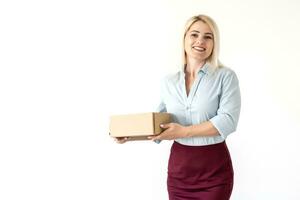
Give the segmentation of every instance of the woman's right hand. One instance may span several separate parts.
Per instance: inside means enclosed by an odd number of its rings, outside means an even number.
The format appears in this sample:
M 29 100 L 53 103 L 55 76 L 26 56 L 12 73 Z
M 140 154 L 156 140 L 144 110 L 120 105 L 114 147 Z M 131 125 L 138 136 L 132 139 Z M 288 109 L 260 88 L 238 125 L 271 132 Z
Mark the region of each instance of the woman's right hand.
M 126 142 L 128 139 L 128 137 L 114 137 L 114 139 L 118 144 L 122 144 Z

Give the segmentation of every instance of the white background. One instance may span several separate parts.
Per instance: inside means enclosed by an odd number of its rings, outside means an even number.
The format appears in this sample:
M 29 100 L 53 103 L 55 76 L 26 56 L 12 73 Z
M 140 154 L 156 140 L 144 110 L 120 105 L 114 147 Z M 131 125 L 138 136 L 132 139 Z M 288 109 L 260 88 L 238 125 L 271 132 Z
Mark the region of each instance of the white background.
M 299 46 L 300 2 L 295 0 L 262 1 L 258 0 L 244 1 L 189 0 L 123 1 L 69 1 L 65 0 L 43 1 L 11 1 L 0 2 L 0 188 L 0 200 L 17 199 L 63 199 L 99 199 L 164 200 L 168 198 L 166 186 L 167 164 L 171 142 L 165 141 L 158 145 L 151 142 L 133 142 L 122 145 L 115 144 L 108 134 L 109 115 L 154 111 L 159 101 L 159 82 L 163 76 L 179 69 L 181 62 L 181 38 L 185 21 L 190 17 L 197 14 L 207 14 L 216 20 L 221 33 L 221 61 L 236 71 L 239 78 L 242 95 L 242 108 L 238 130 L 227 138 L 227 142 L 232 155 L 235 172 L 235 184 L 231 200 L 280 200 L 284 199 L 293 200 L 300 199 L 299 119 L 300 115 Z

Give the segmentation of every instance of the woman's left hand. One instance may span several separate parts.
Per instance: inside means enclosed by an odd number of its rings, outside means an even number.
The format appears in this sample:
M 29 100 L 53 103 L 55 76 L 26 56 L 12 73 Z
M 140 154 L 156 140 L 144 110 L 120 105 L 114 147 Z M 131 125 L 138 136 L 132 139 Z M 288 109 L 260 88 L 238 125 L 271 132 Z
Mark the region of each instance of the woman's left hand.
M 156 136 L 149 136 L 148 138 L 152 140 L 173 140 L 179 138 L 186 137 L 187 133 L 187 127 L 181 125 L 177 123 L 169 123 L 167 124 L 161 124 L 160 127 L 164 129 L 165 129 L 162 133 Z

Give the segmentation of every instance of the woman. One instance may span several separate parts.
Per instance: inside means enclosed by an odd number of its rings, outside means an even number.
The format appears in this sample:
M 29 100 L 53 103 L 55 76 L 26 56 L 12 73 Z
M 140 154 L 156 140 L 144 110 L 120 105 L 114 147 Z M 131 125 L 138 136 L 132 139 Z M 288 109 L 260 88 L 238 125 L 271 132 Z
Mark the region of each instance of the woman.
M 218 29 L 214 21 L 210 17 L 203 15 L 199 15 L 191 18 L 187 21 L 184 34 L 183 56 L 184 62 L 183 69 L 174 75 L 167 76 L 164 80 L 162 86 L 162 102 L 159 107 L 159 112 L 167 112 L 172 114 L 174 122 L 160 125 L 165 129 L 160 135 L 149 138 L 156 141 L 165 140 L 174 140 L 171 150 L 168 166 L 168 191 L 170 200 L 204 199 L 205 200 L 226 200 L 230 198 L 233 186 L 233 170 L 230 155 L 225 142 L 226 137 L 236 129 L 240 112 L 241 103 L 239 85 L 237 77 L 233 70 L 223 66 L 218 62 L 219 39 Z M 122 143 L 126 141 L 126 138 L 121 138 L 116 141 Z

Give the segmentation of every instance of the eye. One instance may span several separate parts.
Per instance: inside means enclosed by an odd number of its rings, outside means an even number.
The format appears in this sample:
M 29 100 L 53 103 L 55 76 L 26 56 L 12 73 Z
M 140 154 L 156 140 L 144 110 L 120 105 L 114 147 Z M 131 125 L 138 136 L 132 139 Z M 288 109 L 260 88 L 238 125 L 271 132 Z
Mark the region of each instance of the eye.
M 198 34 L 193 33 L 192 32 L 191 37 L 197 38 L 198 36 Z
M 204 36 L 204 39 L 212 39 L 212 37 L 210 36 Z

